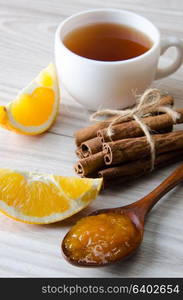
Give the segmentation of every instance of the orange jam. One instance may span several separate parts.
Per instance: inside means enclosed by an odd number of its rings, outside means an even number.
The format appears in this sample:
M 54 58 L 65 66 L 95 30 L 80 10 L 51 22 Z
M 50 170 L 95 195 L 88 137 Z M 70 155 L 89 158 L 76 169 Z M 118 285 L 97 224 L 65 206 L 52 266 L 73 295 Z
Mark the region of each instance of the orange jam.
M 75 262 L 91 264 L 91 265 L 109 263 L 122 258 L 126 256 L 130 253 L 137 248 L 137 246 L 140 242 L 141 238 L 141 234 L 132 222 L 128 216 L 115 214 L 116 213 L 104 213 L 94 216 L 90 216 L 83 218 L 79 221 L 73 227 L 67 235 L 64 240 L 64 251 L 66 255 L 70 257 L 71 261 Z

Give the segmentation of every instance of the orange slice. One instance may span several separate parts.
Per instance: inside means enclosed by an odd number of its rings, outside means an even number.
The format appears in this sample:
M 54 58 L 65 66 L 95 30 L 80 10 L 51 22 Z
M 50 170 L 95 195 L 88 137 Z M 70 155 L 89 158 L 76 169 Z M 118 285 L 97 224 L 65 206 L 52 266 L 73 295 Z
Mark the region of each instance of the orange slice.
M 0 169 L 0 211 L 13 219 L 27 223 L 38 224 L 46 224 L 56 222 L 64 219 L 78 212 L 90 204 L 91 201 L 95 199 L 99 192 L 102 184 L 102 179 L 91 179 L 72 177 L 66 177 L 49 174 L 44 174 L 16 171 L 8 169 Z
M 36 135 L 41 133 L 45 131 L 50 128 L 56 118 L 59 107 L 60 96 L 59 95 L 59 89 L 56 70 L 54 65 L 50 64 L 46 69 L 42 70 L 38 76 L 25 88 L 18 94 L 15 100 L 11 102 L 6 106 L 0 106 L 0 126 L 1 126 L 9 130 L 28 135 Z

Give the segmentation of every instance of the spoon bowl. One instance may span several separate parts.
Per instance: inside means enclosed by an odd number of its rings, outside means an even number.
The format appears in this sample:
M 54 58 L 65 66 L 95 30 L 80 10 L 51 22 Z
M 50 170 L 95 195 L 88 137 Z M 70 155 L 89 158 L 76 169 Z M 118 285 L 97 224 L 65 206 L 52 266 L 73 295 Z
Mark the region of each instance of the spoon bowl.
M 80 220 L 88 222 L 88 217 L 93 217 L 110 216 L 112 215 L 115 220 L 118 216 L 118 222 L 120 217 L 124 218 L 127 221 L 128 227 L 134 228 L 135 236 L 133 234 L 132 237 L 126 240 L 125 241 L 126 235 L 122 238 L 123 234 L 120 230 L 120 234 L 123 252 L 122 258 L 120 258 L 124 260 L 128 259 L 131 255 L 135 253 L 139 247 L 142 241 L 143 237 L 143 232 L 144 232 L 142 224 L 138 223 L 138 219 L 136 216 L 132 217 L 132 215 L 129 217 L 128 207 L 126 210 L 124 206 L 124 209 L 118 208 L 115 209 L 115 213 L 110 209 L 104 209 L 96 211 L 92 213 L 86 217 Z M 75 255 L 71 255 L 71 253 L 67 245 L 67 240 L 70 240 L 69 236 L 73 234 L 71 229 L 64 238 L 62 242 L 62 251 L 66 259 L 72 264 L 80 266 L 102 266 L 110 264 L 115 262 L 119 260 L 119 259 L 119 255 L 116 255 L 112 260 L 108 260 L 108 254 L 106 257 L 99 251 L 97 252 L 98 258 L 102 256 L 102 259 L 95 260 L 91 260 L 91 258 L 87 259 L 86 254 L 84 259 L 80 258 L 80 260 L 76 259 Z M 103 234 L 103 243 L 108 241 L 109 238 L 105 239 L 105 235 L 104 226 L 107 225 L 102 223 L 97 225 L 101 226 L 101 234 Z M 93 228 L 89 228 L 85 230 L 84 235 L 90 232 L 90 236 L 93 232 Z M 117 234 L 119 234 L 119 228 L 115 228 L 114 224 L 110 224 L 113 225 L 112 231 L 113 230 L 112 234 L 116 236 L 114 231 L 117 229 Z M 92 246 L 94 250 L 100 244 L 93 241 Z M 118 243 L 118 251 L 120 250 L 120 246 Z M 95 241 L 96 237 L 96 233 L 93 238 Z M 87 243 L 89 245 L 91 236 Z M 79 250 L 75 249 L 74 254 Z M 134 219 L 137 223 L 131 221 Z M 112 235 L 110 235 L 110 240 L 112 239 Z M 100 230 L 99 226 L 96 230 Z M 106 246 L 105 244 L 104 250 L 106 250 Z M 78 224 L 77 222 L 73 229 Z M 76 231 L 73 235 L 76 236 Z M 82 248 L 86 248 L 86 245 L 85 246 Z M 95 251 L 92 253 L 95 254 Z M 95 218 L 95 222 L 97 221 Z M 114 245 L 113 248 L 114 251 Z M 125 249 L 125 254 L 124 252 Z
M 145 218 L 154 205 L 169 191 L 172 189 L 183 180 L 183 165 L 181 165 L 157 187 L 145 197 L 131 204 L 122 207 L 101 209 L 94 212 L 78 221 L 65 236 L 62 243 L 62 251 L 66 259 L 71 263 L 78 266 L 102 266 L 114 263 L 120 260 L 125 260 L 134 254 L 140 246 L 143 239 Z

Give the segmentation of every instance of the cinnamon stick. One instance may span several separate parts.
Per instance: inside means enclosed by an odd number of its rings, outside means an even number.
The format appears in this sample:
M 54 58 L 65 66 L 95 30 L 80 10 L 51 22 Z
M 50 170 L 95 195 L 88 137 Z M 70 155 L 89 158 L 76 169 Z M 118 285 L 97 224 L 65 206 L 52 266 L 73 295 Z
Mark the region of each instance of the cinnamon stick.
M 82 143 L 80 147 L 81 147 L 81 149 L 83 157 L 87 157 L 91 155 L 99 152 L 102 151 L 102 143 L 100 139 L 101 138 L 96 137 L 94 138 L 89 140 Z
M 111 118 L 110 118 L 104 121 L 98 122 L 97 123 L 85 128 L 83 128 L 79 130 L 74 133 L 75 141 L 76 145 L 79 146 L 84 142 L 97 136 L 97 131 L 104 128 L 108 127 L 110 123 L 114 118 L 115 117 Z
M 112 131 L 113 129 L 113 133 L 111 137 L 109 136 L 106 128 L 102 129 L 97 132 L 98 137 L 100 138 L 102 143 L 106 142 L 110 142 L 112 137 L 112 141 L 118 140 L 126 138 L 142 136 L 145 134 L 137 122 L 133 120 L 133 121 L 126 122 L 118 124 L 113 126 Z M 142 120 L 145 125 L 146 125 L 153 131 L 161 133 L 171 131 L 172 127 L 175 123 L 169 114 L 165 113 L 160 115 L 147 117 Z M 176 112 L 178 112 L 180 117 L 178 118 L 176 123 L 183 123 L 183 109 L 177 109 Z
M 139 177 L 147 173 L 151 170 L 151 161 L 149 158 L 146 158 L 120 165 L 104 169 L 99 171 L 98 174 L 99 177 L 103 177 L 104 181 L 104 183 L 118 178 L 121 178 L 123 182 L 130 180 L 131 180 L 132 177 Z M 183 149 L 179 150 L 170 152 L 157 155 L 155 162 L 154 169 L 156 169 L 172 163 L 178 162 L 183 160 Z
M 77 156 L 81 159 L 84 158 L 83 152 L 81 146 L 78 148 L 77 148 L 75 152 Z
M 104 157 L 103 152 L 99 152 L 95 154 L 88 157 L 82 159 L 78 161 L 74 167 L 76 173 L 81 176 L 87 176 L 88 174 L 92 174 L 98 172 L 98 170 L 105 168 Z
M 139 159 L 150 155 L 150 146 L 148 142 L 146 137 L 138 137 L 136 138 L 131 138 L 103 144 L 104 159 L 105 165 L 111 165 L 120 164 L 120 163 Z M 181 149 L 183 149 L 183 130 L 173 132 L 154 135 L 152 136 L 155 144 L 155 148 L 156 154 L 164 153 Z
M 115 117 L 116 116 L 107 119 L 107 120 L 99 122 L 90 126 L 79 130 L 75 132 L 74 136 L 75 138 L 76 145 L 79 146 L 84 142 L 97 136 L 97 132 L 102 129 L 107 128 L 111 122 Z M 172 106 L 174 101 L 172 97 L 168 95 L 167 96 L 163 96 L 160 100 L 160 105 Z M 128 121 L 128 118 L 125 120 Z

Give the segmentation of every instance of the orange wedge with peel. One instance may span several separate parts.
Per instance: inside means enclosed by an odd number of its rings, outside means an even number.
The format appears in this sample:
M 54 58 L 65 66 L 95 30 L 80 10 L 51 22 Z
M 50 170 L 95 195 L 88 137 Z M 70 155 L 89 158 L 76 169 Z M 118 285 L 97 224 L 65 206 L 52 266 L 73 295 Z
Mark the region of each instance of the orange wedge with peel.
M 102 178 L 92 179 L 72 177 L 66 177 L 49 174 L 45 174 L 26 172 L 17 171 L 9 169 L 0 169 L 0 211 L 15 220 L 32 224 L 47 224 L 63 220 L 77 213 L 87 206 L 97 197 L 102 185 Z
M 49 64 L 47 68 L 43 69 L 37 77 L 26 87 L 18 94 L 14 101 L 10 102 L 7 106 L 0 106 L 0 126 L 6 129 L 19 133 L 27 135 L 36 135 L 46 131 L 50 128 L 56 118 L 59 108 L 60 97 L 59 92 L 59 88 L 56 70 L 54 64 Z

